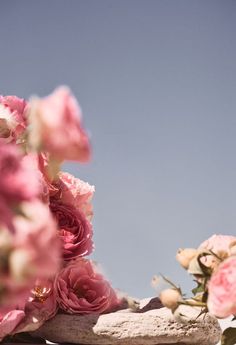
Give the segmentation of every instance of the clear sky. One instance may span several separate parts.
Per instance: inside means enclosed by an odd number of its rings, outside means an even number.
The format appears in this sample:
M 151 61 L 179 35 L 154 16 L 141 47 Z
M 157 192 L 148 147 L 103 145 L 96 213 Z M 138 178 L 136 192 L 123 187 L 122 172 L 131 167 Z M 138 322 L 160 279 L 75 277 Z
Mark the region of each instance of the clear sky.
M 150 286 L 150 281 L 154 273 L 163 273 L 187 290 L 191 287 L 191 281 L 175 261 L 176 250 L 180 247 L 198 246 L 204 239 L 215 233 L 236 234 L 236 13 L 236 0 L 230 0 L 118 0 L 62 0 L 39 1 L 25 0 L 0 0 L 0 33 L 1 37 L 0 60 L 0 93 L 28 97 L 32 94 L 47 95 L 59 84 L 68 84 L 78 98 L 84 112 L 84 123 L 90 134 L 93 146 L 93 160 L 87 167 L 70 164 L 65 167 L 72 173 L 96 186 L 96 196 L 94 200 L 94 237 L 96 249 L 92 257 L 100 262 L 114 286 L 138 297 L 149 296 L 155 293 Z

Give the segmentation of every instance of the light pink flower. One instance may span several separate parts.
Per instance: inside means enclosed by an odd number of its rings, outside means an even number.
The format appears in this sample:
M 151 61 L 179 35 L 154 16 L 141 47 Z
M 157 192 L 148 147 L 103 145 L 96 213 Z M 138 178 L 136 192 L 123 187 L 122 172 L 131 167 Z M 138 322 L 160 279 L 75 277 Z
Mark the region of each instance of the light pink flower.
M 198 250 L 202 251 L 203 250 L 211 251 L 219 257 L 214 256 L 216 255 L 211 254 L 201 257 L 201 261 L 205 266 L 211 268 L 213 272 L 214 271 L 216 270 L 222 260 L 228 257 L 230 254 L 231 245 L 236 242 L 236 237 L 232 236 L 224 235 L 214 235 L 209 238 L 209 239 L 205 241 L 199 246 Z
M 58 179 L 55 181 L 54 186 L 58 192 L 53 191 L 54 198 L 61 200 L 64 204 L 72 205 L 77 208 L 84 213 L 88 220 L 91 220 L 93 212 L 91 201 L 95 190 L 94 186 L 92 186 L 68 173 L 64 172 L 60 172 L 58 175 Z
M 217 271 L 213 274 L 209 282 L 208 288 L 209 294 L 207 303 L 209 311 L 214 315 L 220 318 L 225 318 L 231 315 L 236 315 L 236 256 L 231 256 L 220 264 Z
M 93 243 L 92 238 L 93 232 L 91 223 L 87 219 L 83 212 L 71 205 L 63 203 L 54 198 L 50 198 L 50 208 L 53 215 L 58 225 L 58 229 L 59 235 L 61 239 L 63 248 L 63 256 L 64 260 L 70 260 L 87 255 L 91 253 L 93 249 Z
M 0 309 L 0 341 L 2 341 L 4 337 L 5 337 L 10 334 L 14 334 L 14 332 L 16 328 L 23 319 L 25 316 L 25 314 L 23 310 L 14 309 L 8 308 L 3 308 L 5 309 Z
M 72 262 L 59 273 L 55 281 L 55 287 L 56 297 L 60 308 L 70 314 L 100 314 L 110 310 L 119 304 L 119 301 L 115 292 L 108 281 L 104 279 L 103 275 L 99 273 L 94 265 L 91 261 L 83 259 L 79 259 L 73 262 Z
M 231 244 L 236 241 L 236 237 L 235 236 L 221 235 L 217 235 L 215 234 L 205 241 L 199 246 L 199 249 L 205 249 L 210 250 L 217 254 L 221 252 L 224 252 L 229 253 Z
M 41 99 L 33 99 L 30 104 L 30 115 L 29 117 L 32 128 L 30 135 L 30 141 L 33 147 L 42 150 L 48 151 L 54 159 L 61 161 L 66 160 L 74 160 L 82 162 L 86 162 L 90 157 L 90 146 L 88 138 L 81 124 L 81 110 L 76 100 L 68 88 L 63 86 L 56 89 L 52 94 L 45 98 Z
M 21 154 L 16 145 L 10 144 L 4 144 L 0 142 L 0 197 L 5 200 L 7 205 L 15 205 L 19 202 L 29 200 L 31 200 L 36 197 L 40 194 L 40 185 L 38 175 L 35 171 L 34 164 L 30 159 L 25 159 Z
M 56 224 L 49 210 L 49 208 L 39 201 L 36 201 L 28 203 L 22 203 L 22 211 L 24 216 L 19 215 L 14 217 L 14 224 L 16 231 L 14 235 L 14 243 L 15 249 L 10 257 L 10 266 L 15 279 L 20 281 L 25 279 L 34 278 L 45 278 L 52 277 L 58 270 L 60 263 L 61 245 L 58 237 Z
M 15 96 L 0 96 L 0 136 L 5 142 L 10 143 L 8 142 L 21 143 L 25 141 L 24 136 L 26 128 L 26 111 L 27 105 L 26 101 Z

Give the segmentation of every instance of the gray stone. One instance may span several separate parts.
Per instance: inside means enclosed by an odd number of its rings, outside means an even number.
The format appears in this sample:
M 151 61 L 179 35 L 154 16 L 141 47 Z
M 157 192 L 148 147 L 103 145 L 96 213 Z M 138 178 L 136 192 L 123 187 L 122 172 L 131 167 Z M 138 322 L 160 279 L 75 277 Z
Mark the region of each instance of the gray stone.
M 38 330 L 33 333 L 33 335 L 42 337 L 52 342 L 60 342 L 95 345 L 133 345 L 182 344 L 215 345 L 219 340 L 221 333 L 220 327 L 217 320 L 209 314 L 199 317 L 199 309 L 181 306 L 181 313 L 189 316 L 184 318 L 182 322 L 177 321 L 169 310 L 165 308 L 153 309 L 160 307 L 159 299 L 144 299 L 140 304 L 142 309 L 137 312 L 127 309 L 105 314 L 99 316 L 93 315 L 82 316 L 78 315 L 58 314 L 52 319 L 47 322 Z

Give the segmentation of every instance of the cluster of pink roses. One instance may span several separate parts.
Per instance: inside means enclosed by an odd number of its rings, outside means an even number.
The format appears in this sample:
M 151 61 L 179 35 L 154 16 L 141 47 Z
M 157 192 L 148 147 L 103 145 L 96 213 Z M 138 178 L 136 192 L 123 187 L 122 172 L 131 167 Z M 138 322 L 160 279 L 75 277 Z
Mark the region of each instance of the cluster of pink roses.
M 61 87 L 45 98 L 32 98 L 27 102 L 14 96 L 0 96 L 0 340 L 8 335 L 35 330 L 59 311 L 82 314 L 95 313 L 99 314 L 108 311 L 119 303 L 118 297 L 110 284 L 97 269 L 94 263 L 85 257 L 93 251 L 93 232 L 91 220 L 93 213 L 91 202 L 95 188 L 68 173 L 60 171 L 60 165 L 66 160 L 85 162 L 89 160 L 91 153 L 89 139 L 81 124 L 81 111 L 77 102 L 67 87 Z
M 185 298 L 182 293 L 180 288 L 172 284 L 171 288 L 161 291 L 160 298 L 163 305 L 171 309 L 173 313 L 178 315 L 178 309 L 179 305 L 184 304 L 202 308 L 201 312 L 209 312 L 218 318 L 225 318 L 231 316 L 235 318 L 236 314 L 236 236 L 214 235 L 202 243 L 197 249 L 193 248 L 179 249 L 176 257 L 178 262 L 192 275 L 197 283 L 197 287 L 192 290 L 194 296 L 190 298 Z M 227 338 L 236 339 L 236 328 L 230 328 L 223 333 L 222 344 L 227 344 Z

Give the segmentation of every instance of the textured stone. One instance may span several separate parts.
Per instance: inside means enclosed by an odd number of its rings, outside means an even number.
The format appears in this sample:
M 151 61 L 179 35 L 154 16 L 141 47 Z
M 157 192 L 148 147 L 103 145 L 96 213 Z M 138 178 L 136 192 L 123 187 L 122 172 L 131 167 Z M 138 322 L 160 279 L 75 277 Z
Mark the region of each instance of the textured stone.
M 161 306 L 158 299 L 146 300 L 141 301 L 142 308 L 138 313 L 127 309 L 99 316 L 91 315 L 84 316 L 59 314 L 47 322 L 38 330 L 34 332 L 34 336 L 39 336 L 53 342 L 63 342 L 80 344 L 99 345 L 146 345 L 169 344 L 182 344 L 215 345 L 219 340 L 221 332 L 218 322 L 214 317 L 208 314 L 197 318 L 199 314 L 199 309 L 195 309 L 184 306 L 181 307 L 181 312 L 188 316 L 183 323 L 177 322 L 173 317 L 170 311 L 165 308 L 153 309 Z

